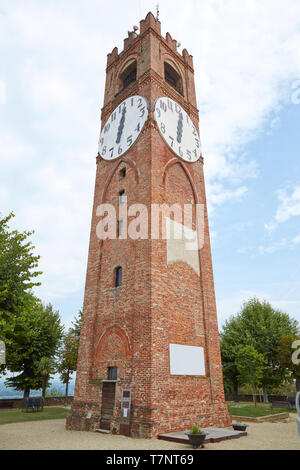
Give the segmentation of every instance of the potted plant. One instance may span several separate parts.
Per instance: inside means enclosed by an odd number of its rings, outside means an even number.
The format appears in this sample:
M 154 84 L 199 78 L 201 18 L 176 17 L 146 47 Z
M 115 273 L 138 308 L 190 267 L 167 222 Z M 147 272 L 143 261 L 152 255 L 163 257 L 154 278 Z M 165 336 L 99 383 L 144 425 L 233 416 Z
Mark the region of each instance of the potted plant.
M 232 426 L 235 431 L 244 431 L 244 433 L 247 429 L 248 425 L 244 423 L 232 423 Z
M 187 433 L 189 440 L 195 450 L 196 449 L 200 447 L 200 446 L 203 447 L 203 443 L 206 437 L 206 434 L 202 431 L 200 427 L 196 426 L 192 426 L 189 433 L 188 431 Z

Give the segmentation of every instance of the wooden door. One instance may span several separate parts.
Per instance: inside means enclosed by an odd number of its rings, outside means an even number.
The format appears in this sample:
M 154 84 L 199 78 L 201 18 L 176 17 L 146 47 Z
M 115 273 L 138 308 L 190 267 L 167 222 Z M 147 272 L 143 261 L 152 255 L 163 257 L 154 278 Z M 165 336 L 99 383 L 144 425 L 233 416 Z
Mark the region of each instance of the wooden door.
M 114 407 L 115 401 L 115 383 L 105 382 L 104 381 L 102 391 L 102 405 L 101 414 L 100 429 L 106 430 L 110 431 L 110 426 L 113 414 Z

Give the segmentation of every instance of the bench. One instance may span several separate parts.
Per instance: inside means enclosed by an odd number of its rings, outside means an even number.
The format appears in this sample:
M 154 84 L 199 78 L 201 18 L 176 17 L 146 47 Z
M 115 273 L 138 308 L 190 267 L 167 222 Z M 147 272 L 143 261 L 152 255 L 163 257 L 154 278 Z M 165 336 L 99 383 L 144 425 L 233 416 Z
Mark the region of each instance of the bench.
M 296 397 L 289 396 L 288 395 L 287 400 L 291 407 L 296 407 Z
M 43 411 L 44 404 L 44 400 L 43 397 L 36 397 L 34 398 L 26 398 L 23 400 L 23 404 L 22 407 L 24 412 L 36 412 Z
M 289 402 L 287 401 L 273 401 L 272 404 L 272 409 L 277 408 L 283 409 L 287 409 L 290 410 L 291 408 L 291 406 Z
M 1 399 L 0 402 L 0 408 L 6 408 L 4 409 L 13 408 L 13 402 L 14 401 L 10 400 Z

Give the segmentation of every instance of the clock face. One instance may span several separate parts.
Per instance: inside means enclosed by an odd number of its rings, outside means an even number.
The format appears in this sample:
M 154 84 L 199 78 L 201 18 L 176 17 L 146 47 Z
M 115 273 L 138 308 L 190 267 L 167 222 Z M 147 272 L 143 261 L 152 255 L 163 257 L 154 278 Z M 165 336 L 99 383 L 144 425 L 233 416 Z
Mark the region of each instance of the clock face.
M 202 151 L 200 138 L 197 130 L 189 116 L 181 106 L 173 100 L 167 97 L 162 97 L 157 99 L 154 105 L 154 116 L 162 136 L 168 145 L 176 155 L 187 162 L 194 163 L 201 157 Z
M 132 96 L 123 101 L 113 112 L 105 124 L 100 135 L 98 151 L 101 157 L 105 160 L 111 161 L 116 159 L 123 155 L 134 143 L 137 139 L 148 117 L 149 111 L 149 106 L 146 98 L 139 96 Z

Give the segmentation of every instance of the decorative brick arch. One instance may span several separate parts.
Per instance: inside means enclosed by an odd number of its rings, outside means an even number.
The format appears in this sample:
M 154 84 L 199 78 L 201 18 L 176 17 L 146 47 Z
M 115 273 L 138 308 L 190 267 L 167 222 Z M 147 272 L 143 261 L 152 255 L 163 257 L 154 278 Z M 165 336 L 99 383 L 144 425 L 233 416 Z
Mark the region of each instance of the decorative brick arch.
M 124 353 L 124 357 L 125 359 L 129 357 L 131 348 L 129 339 L 125 331 L 118 326 L 114 325 L 105 331 L 100 338 L 95 350 L 95 358 L 96 360 L 101 358 L 103 348 L 113 337 L 117 337 L 120 344 L 120 348 Z
M 136 62 L 137 74 L 137 79 L 138 81 L 139 73 L 139 59 L 138 54 L 133 54 L 128 57 L 121 62 L 118 66 L 116 70 L 116 74 L 115 76 L 117 81 L 116 86 L 117 87 L 116 91 L 117 93 L 122 91 L 123 89 L 121 85 L 121 75 L 131 63 Z
M 185 164 L 181 161 L 176 158 L 173 158 L 165 165 L 163 174 L 163 178 L 162 182 L 165 187 L 167 175 L 171 167 L 177 164 L 179 164 L 182 168 L 185 173 L 188 180 L 191 186 L 195 203 L 199 205 L 199 200 L 195 186 L 193 182 L 192 177 Z
M 176 64 L 170 55 L 170 54 L 166 53 L 164 54 L 163 55 L 163 64 L 162 62 L 163 70 L 163 77 L 165 72 L 164 70 L 165 68 L 165 64 L 166 64 L 172 69 L 176 72 L 180 79 L 181 85 L 180 89 L 174 88 L 175 90 L 183 96 L 185 96 L 186 92 L 186 87 L 184 71 L 179 63 Z
M 119 76 L 127 67 L 131 62 L 136 61 L 137 63 L 137 67 L 139 64 L 139 58 L 138 54 L 133 54 L 129 56 L 123 61 L 121 63 L 117 68 L 116 70 L 116 74 Z
M 113 169 L 108 179 L 103 191 L 101 199 L 101 203 L 105 202 L 106 195 L 110 184 L 113 178 L 121 164 L 124 163 L 131 167 L 133 169 L 135 177 L 136 183 L 139 184 L 140 177 L 139 170 L 135 162 L 127 157 L 123 157 L 119 160 L 118 160 Z

